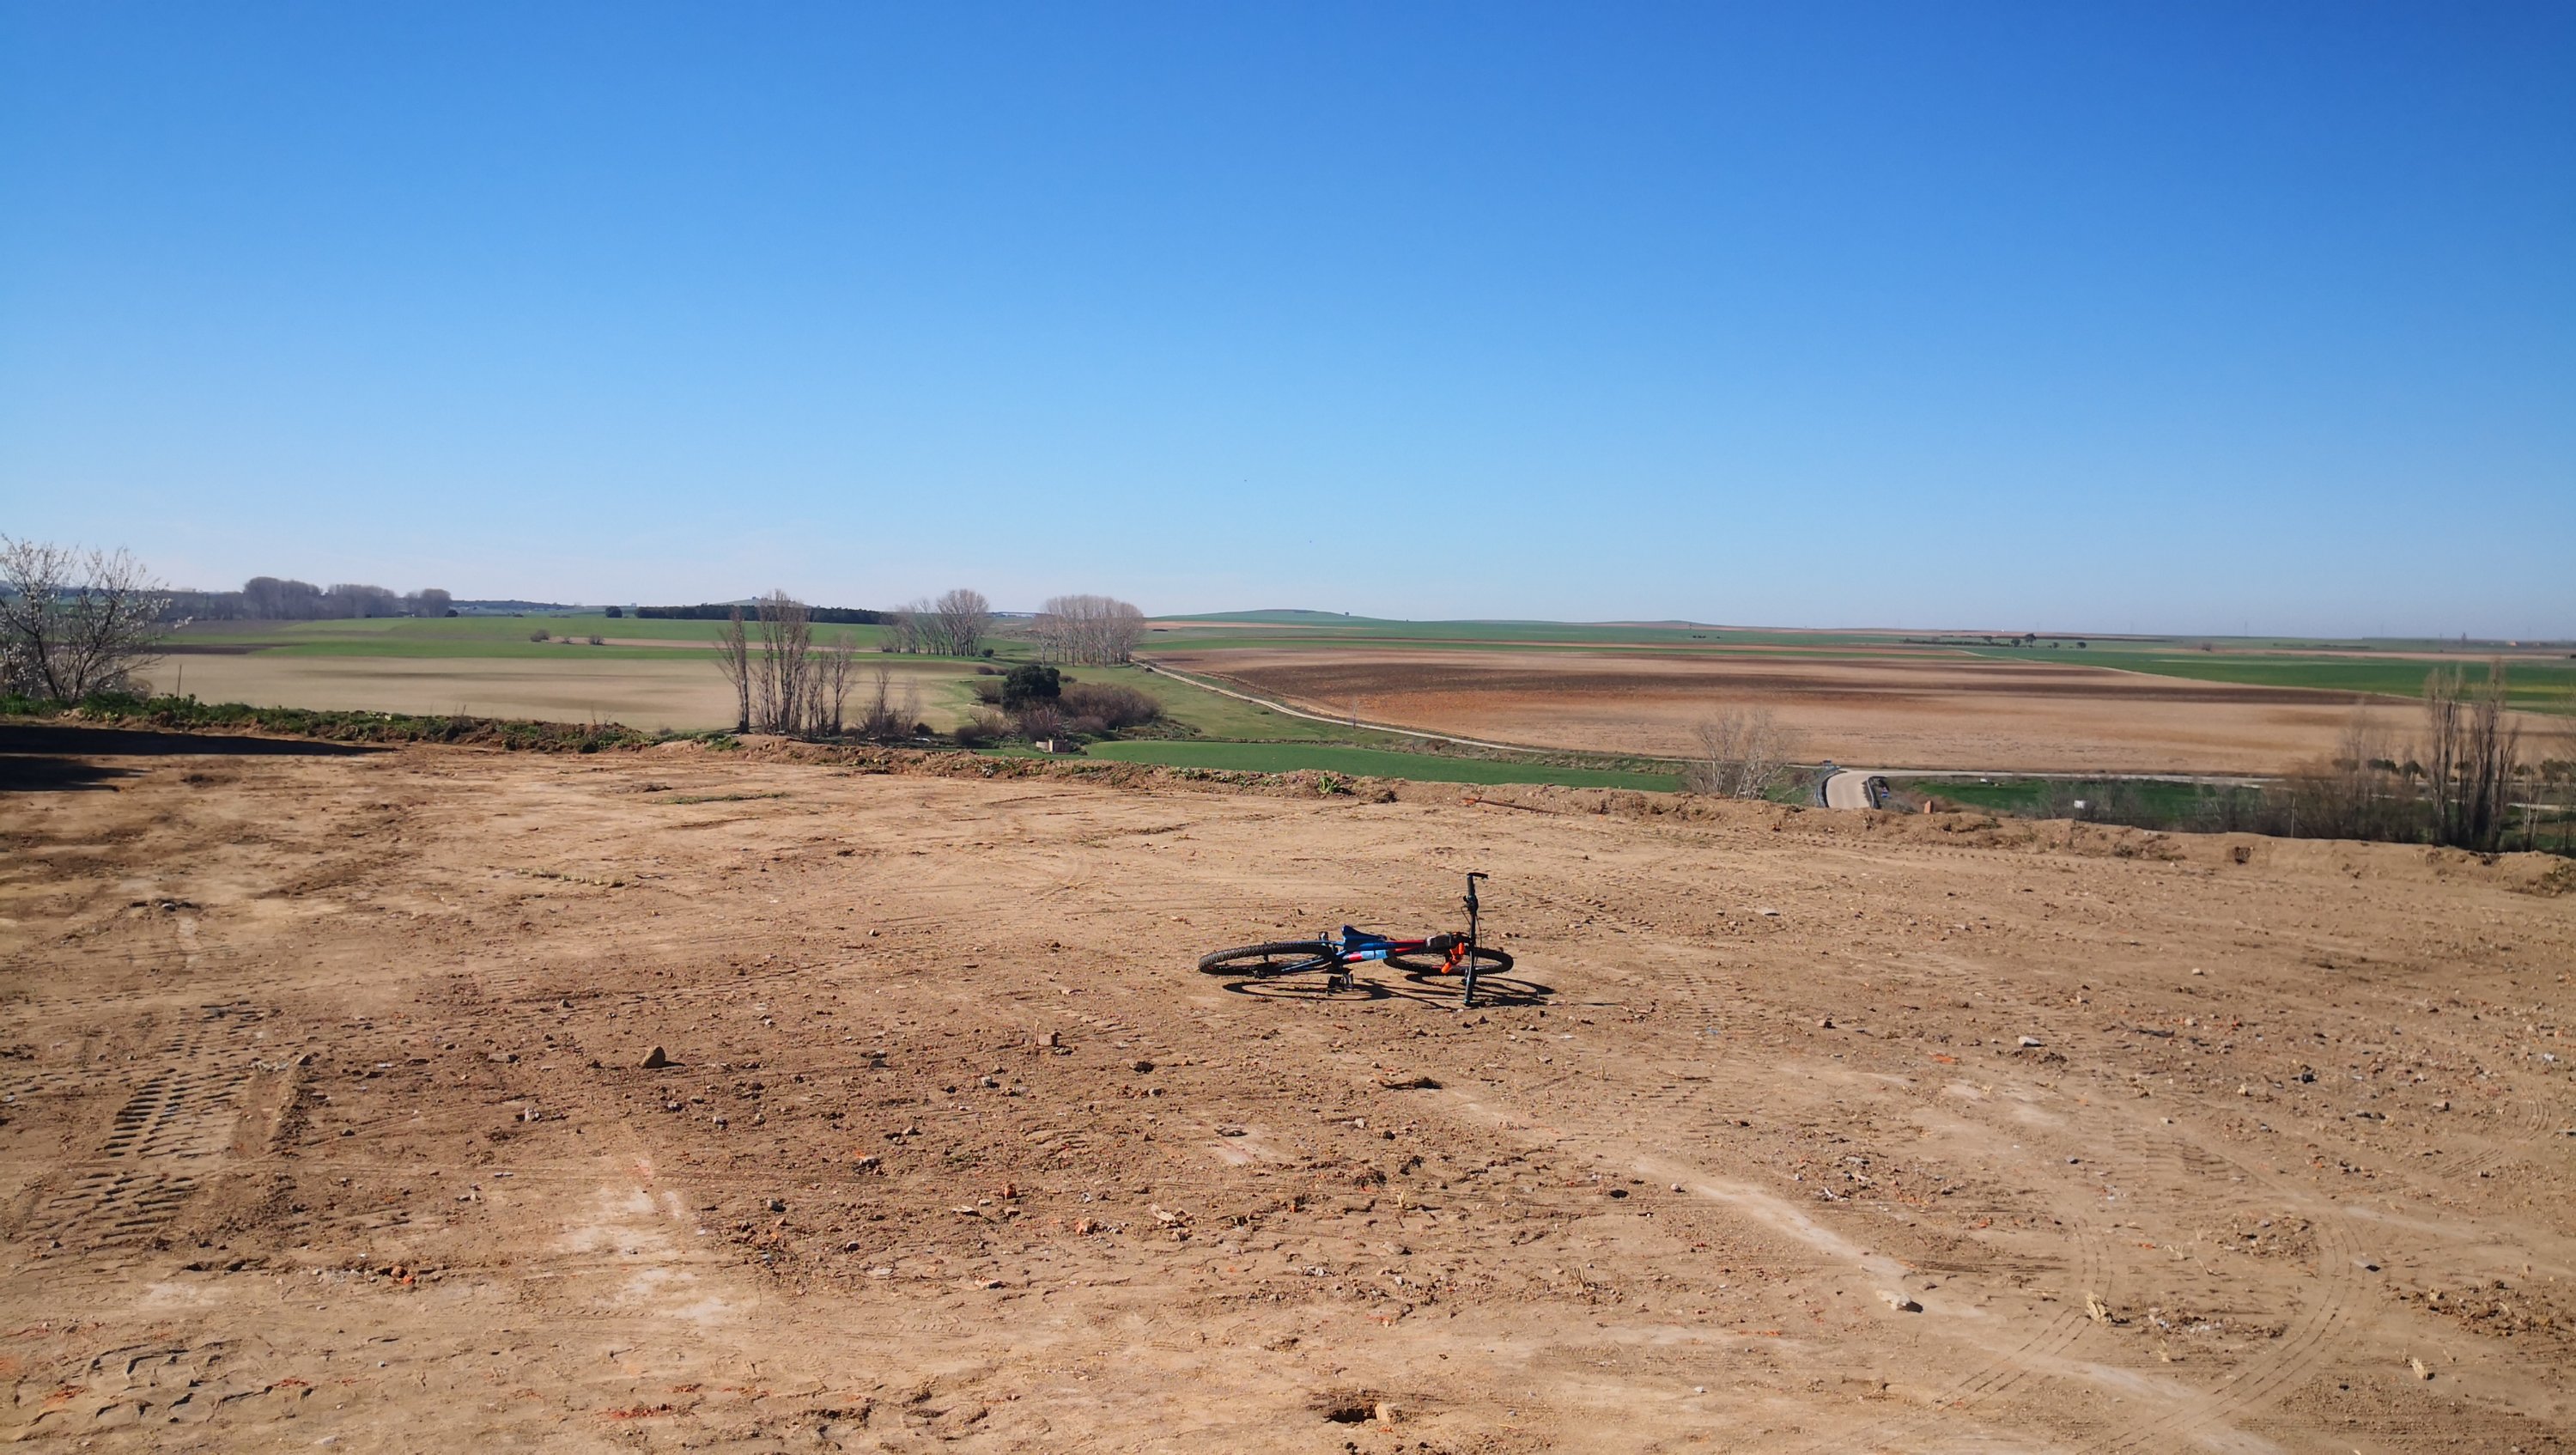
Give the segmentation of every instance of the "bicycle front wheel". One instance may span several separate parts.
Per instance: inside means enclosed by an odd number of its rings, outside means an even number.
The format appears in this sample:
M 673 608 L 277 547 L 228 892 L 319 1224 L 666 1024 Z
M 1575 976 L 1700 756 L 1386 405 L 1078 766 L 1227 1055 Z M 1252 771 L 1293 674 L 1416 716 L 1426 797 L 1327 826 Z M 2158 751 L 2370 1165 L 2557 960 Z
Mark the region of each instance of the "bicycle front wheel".
M 1463 958 L 1458 965 L 1450 965 L 1445 955 L 1423 951 L 1389 956 L 1386 963 L 1410 974 L 1454 974 L 1464 972 L 1468 967 Z M 1480 975 L 1496 974 L 1511 969 L 1514 959 L 1506 950 L 1480 945 L 1474 951 L 1474 971 Z
M 1321 941 L 1270 942 L 1218 951 L 1200 958 L 1197 968 L 1204 973 L 1259 978 L 1331 968 L 1340 962 L 1333 946 Z

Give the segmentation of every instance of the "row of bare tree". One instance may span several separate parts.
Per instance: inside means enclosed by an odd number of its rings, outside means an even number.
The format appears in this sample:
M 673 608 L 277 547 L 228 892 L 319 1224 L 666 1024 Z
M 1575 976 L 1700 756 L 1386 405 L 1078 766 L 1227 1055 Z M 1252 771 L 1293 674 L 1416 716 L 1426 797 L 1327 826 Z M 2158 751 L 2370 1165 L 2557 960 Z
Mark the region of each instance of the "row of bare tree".
M 1117 665 L 1129 662 L 1143 635 L 1145 618 L 1140 609 L 1128 602 L 1101 595 L 1061 595 L 1046 600 L 1034 626 L 1040 661 L 1064 664 Z
M 0 693 L 73 703 L 97 693 L 146 691 L 137 673 L 150 665 L 167 628 L 163 621 L 168 590 L 126 551 L 81 550 L 0 535 Z
M 2460 847 L 2491 851 L 2499 845 L 2505 829 L 2520 745 L 2520 729 L 2508 712 L 2505 668 L 2500 659 L 2491 662 L 2486 683 L 2470 688 L 2461 669 L 2428 673 L 2425 693 L 2427 738 L 2423 763 L 2437 833 L 2443 842 Z
M 889 651 L 965 657 L 977 655 L 982 637 L 990 630 L 993 613 L 988 599 L 979 591 L 960 587 L 944 593 L 935 601 L 917 600 L 894 609 L 886 626 Z
M 2509 709 L 2506 669 L 2500 660 L 2491 662 L 2484 683 L 2472 683 L 2463 668 L 2436 669 L 2426 677 L 2422 739 L 2401 746 L 2366 703 L 2356 703 L 2332 757 L 2286 784 L 2306 819 L 2305 832 L 2313 836 L 2366 839 L 2422 839 L 2483 852 L 2501 847 L 2513 810 L 2513 788 L 2524 773 L 2520 726 Z
M 849 634 L 820 644 L 814 639 L 811 609 L 778 590 L 759 600 L 753 622 L 737 607 L 718 635 L 718 663 L 737 696 L 737 730 L 811 736 L 857 735 L 883 740 L 921 732 L 918 687 L 907 683 L 898 695 L 890 668 L 875 667 L 869 690 L 853 710 L 851 698 L 858 685 L 860 652 Z

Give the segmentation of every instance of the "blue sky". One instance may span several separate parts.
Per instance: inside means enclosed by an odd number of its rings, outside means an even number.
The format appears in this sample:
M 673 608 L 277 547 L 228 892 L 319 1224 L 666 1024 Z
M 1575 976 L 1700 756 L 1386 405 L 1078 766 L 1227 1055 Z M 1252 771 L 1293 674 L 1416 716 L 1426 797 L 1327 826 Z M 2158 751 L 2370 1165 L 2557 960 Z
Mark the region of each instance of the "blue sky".
M 587 601 L 726 599 L 777 585 L 832 604 L 878 604 L 967 583 L 1016 608 L 1061 590 L 1108 590 L 1158 612 L 1297 605 L 1394 616 L 1671 617 L 1759 624 L 2576 636 L 2576 9 L 2565 5 L 815 5 L 137 4 L 0 2 L 0 532 L 132 547 L 175 581 L 227 586 L 255 573 Z

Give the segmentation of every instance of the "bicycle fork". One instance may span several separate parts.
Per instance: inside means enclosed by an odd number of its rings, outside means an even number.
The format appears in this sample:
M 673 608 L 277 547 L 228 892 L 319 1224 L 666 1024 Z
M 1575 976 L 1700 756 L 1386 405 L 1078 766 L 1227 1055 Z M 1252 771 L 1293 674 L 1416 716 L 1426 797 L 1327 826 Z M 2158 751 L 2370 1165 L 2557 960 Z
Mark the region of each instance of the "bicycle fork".
M 1470 871 L 1467 875 L 1467 886 L 1464 903 L 1469 919 L 1464 966 L 1462 1009 L 1473 1008 L 1477 975 L 1480 906 L 1476 888 L 1477 881 L 1490 876 L 1480 871 Z

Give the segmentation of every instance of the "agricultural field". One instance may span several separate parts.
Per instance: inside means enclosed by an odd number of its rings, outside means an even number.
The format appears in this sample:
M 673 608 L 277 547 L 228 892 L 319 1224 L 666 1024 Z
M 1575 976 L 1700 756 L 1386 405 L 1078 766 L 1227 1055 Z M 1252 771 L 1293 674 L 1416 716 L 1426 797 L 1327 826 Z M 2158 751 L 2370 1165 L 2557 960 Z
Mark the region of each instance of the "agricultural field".
M 624 724 L 642 730 L 683 732 L 731 726 L 735 702 L 710 653 L 720 623 L 586 616 L 215 624 L 183 632 L 153 675 L 157 687 L 212 702 Z M 1671 788 L 1672 772 L 1494 757 L 1459 759 L 1422 753 L 1417 739 L 1279 712 L 1136 667 L 1084 667 L 1071 670 L 1074 680 L 1130 686 L 1155 698 L 1167 715 L 1159 731 L 1180 739 L 1097 745 L 1094 755 L 1111 760 L 1284 771 L 1305 768 L 1451 782 Z M 919 701 L 921 720 L 944 731 L 976 712 L 978 668 L 1027 660 L 1027 643 L 1000 635 L 994 663 L 895 654 L 862 658 L 862 696 L 880 667 L 892 674 L 895 697 Z M 817 625 L 817 638 L 872 647 L 882 634 L 878 628 Z
M 614 722 L 647 730 L 688 731 L 732 726 L 735 713 L 732 691 L 718 670 L 712 647 L 722 623 L 592 615 L 204 624 L 181 631 L 150 675 L 156 690 L 192 695 L 203 701 L 330 709 Z M 925 719 L 944 729 L 971 711 L 974 663 L 953 659 L 887 655 L 865 658 L 862 683 L 880 665 L 895 674 L 894 692 L 916 694 Z M 882 634 L 877 627 L 819 624 L 817 641 L 874 647 Z
M 599 655 L 654 658 L 673 650 L 710 650 L 724 627 L 723 622 L 608 617 L 592 613 L 529 617 L 383 618 L 357 620 L 193 623 L 172 637 L 171 649 L 181 654 L 249 652 L 299 656 L 442 656 L 558 660 Z M 883 628 L 859 625 L 816 624 L 812 631 L 820 644 L 852 643 L 871 650 L 884 638 Z M 589 645 L 592 636 L 602 637 L 602 645 Z
M 1691 751 L 1694 725 L 1732 709 L 1768 710 L 1790 732 L 1799 757 L 1877 768 L 1996 772 L 2275 774 L 2330 755 L 2360 702 L 2382 727 L 2402 739 L 2416 721 L 2409 701 L 2435 666 L 2462 666 L 2482 678 L 2484 655 L 2434 652 L 2427 643 L 2325 655 L 2316 644 L 2244 645 L 2203 653 L 2172 642 L 2104 641 L 2016 649 L 1884 634 L 1762 632 L 1713 627 L 1304 621 L 1305 614 L 1260 613 L 1261 620 L 1178 620 L 1160 623 L 1145 652 L 1157 666 L 1339 719 L 1549 748 L 1673 757 Z M 2576 726 L 2576 664 L 2557 648 L 2511 653 L 2509 679 L 2527 739 L 2544 750 Z
M 865 772 L 790 745 L 677 742 L 579 755 L 148 732 L 0 722 L 0 1331 L 0 1436 L 40 1450 L 1239 1451 L 1315 1455 L 1676 1450 L 2568 1451 L 2576 1417 L 2572 880 L 2559 859 L 1669 800 L 1579 788 L 1233 786 L 1140 768 L 885 754 Z M 1454 928 L 1464 870 L 1486 870 L 1484 931 L 1518 961 L 1471 1011 L 1444 977 L 1370 965 L 1350 991 L 1199 974 L 1201 953 L 1345 923 L 1411 934 Z
M 2484 656 L 2422 643 L 2185 642 L 2111 638 L 2013 648 L 1974 638 L 1742 629 L 1672 623 L 1388 622 L 1307 612 L 1259 612 L 1153 622 L 1141 658 L 1164 669 L 1077 667 L 1076 677 L 1131 686 L 1154 697 L 1167 713 L 1156 746 L 1116 745 L 1105 755 L 1130 761 L 1254 763 L 1332 769 L 1354 750 L 1405 755 L 1397 765 L 1437 781 L 1613 783 L 1632 773 L 1670 782 L 1669 761 L 1692 751 L 1695 724 L 1733 708 L 1768 709 L 1789 732 L 1794 755 L 1859 767 L 1985 773 L 2274 775 L 2331 754 L 2359 700 L 2399 739 L 2415 722 L 2408 700 L 2436 666 L 2484 672 Z M 598 721 L 680 731 L 729 726 L 733 702 L 709 655 L 720 623 L 586 616 L 200 624 L 183 631 L 151 675 L 158 689 L 252 704 Z M 2576 757 L 2576 664 L 2559 648 L 2521 648 L 2510 657 L 2512 693 L 2535 754 Z M 944 731 L 974 713 L 975 661 L 890 655 L 875 658 L 920 705 L 919 718 Z M 1527 750 L 1483 756 L 1477 769 L 1414 760 L 1427 745 L 1390 727 Z M 817 637 L 874 647 L 881 629 L 824 625 Z M 993 638 L 1002 668 L 1029 657 L 1030 644 L 1006 631 Z

